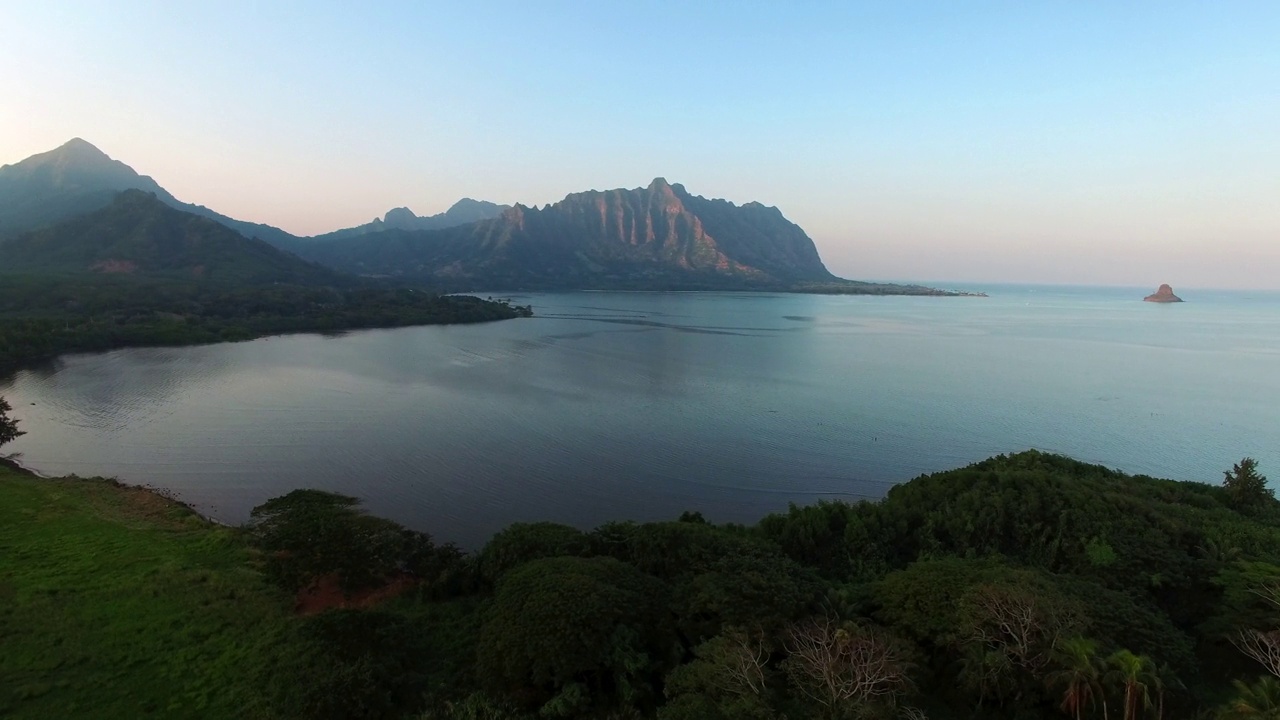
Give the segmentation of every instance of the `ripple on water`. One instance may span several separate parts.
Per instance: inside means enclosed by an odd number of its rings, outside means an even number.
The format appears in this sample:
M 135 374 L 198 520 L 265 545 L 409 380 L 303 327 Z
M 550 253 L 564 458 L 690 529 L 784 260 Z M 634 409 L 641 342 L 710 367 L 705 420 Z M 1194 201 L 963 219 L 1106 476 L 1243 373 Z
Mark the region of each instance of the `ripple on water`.
M 1034 305 L 995 296 L 981 302 L 915 299 L 600 293 L 585 304 L 583 295 L 530 295 L 537 319 L 481 325 L 358 332 L 339 337 L 296 336 L 199 348 L 133 350 L 73 357 L 0 383 L 29 434 L 11 445 L 29 465 L 48 473 L 104 474 L 170 488 L 223 521 L 238 522 L 259 502 L 297 487 L 320 487 L 365 497 L 370 509 L 471 548 L 511 521 L 547 519 L 587 527 L 612 519 L 661 520 L 695 508 L 712 520 L 750 522 L 791 502 L 882 497 L 892 483 L 1031 446 L 1134 472 L 1217 482 L 1221 471 L 1247 453 L 1278 471 L 1280 376 L 1272 366 L 1280 348 L 1280 301 L 1164 314 L 1158 320 L 1106 296 L 1041 294 Z

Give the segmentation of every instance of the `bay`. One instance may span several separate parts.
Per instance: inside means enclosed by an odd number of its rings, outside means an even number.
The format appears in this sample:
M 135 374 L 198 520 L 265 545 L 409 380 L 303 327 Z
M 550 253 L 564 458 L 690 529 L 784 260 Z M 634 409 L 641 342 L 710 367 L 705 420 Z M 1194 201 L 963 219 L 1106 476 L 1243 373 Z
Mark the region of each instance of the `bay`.
M 4 449 L 41 473 L 115 476 L 124 481 L 163 487 L 217 520 L 242 523 L 253 506 L 296 487 L 317 487 L 360 496 L 371 511 L 473 549 L 510 522 L 550 520 L 588 528 L 610 520 L 670 519 L 694 509 L 714 521 L 753 522 L 765 514 L 822 498 L 879 499 L 895 482 L 1032 447 L 1131 472 L 1216 483 L 1230 465 L 1248 454 L 1260 460 L 1263 472 L 1280 478 L 1280 293 L 1178 290 L 1188 303 L 1160 306 L 1139 301 L 1149 288 L 984 286 L 989 298 L 866 297 L 723 293 L 580 293 L 509 295 L 516 304 L 532 304 L 537 317 L 489 324 L 353 332 L 340 336 L 296 335 L 201 347 L 126 350 L 65 358 L 0 381 L 27 434 Z

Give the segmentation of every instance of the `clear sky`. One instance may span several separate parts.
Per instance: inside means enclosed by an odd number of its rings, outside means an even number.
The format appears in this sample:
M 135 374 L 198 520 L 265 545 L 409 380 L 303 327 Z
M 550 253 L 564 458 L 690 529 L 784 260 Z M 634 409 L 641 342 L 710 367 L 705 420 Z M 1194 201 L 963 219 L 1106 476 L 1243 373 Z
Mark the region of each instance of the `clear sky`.
M 362 223 L 396 205 L 434 214 L 461 197 L 541 205 L 578 190 L 642 186 L 658 175 L 701 195 L 775 205 L 809 232 L 832 271 L 851 278 L 1280 288 L 1280 2 L 1106 2 L 1031 0 L 1015 2 L 529 2 L 61 2 L 0 0 L 0 163 L 11 163 L 79 136 L 155 179 L 181 199 L 306 235 Z

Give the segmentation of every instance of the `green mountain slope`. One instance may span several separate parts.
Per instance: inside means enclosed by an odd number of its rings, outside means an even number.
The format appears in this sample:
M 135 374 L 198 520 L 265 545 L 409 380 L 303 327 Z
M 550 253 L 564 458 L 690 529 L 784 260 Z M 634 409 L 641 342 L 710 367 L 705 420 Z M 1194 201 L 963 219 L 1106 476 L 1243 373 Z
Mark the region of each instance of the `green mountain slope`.
M 101 273 L 143 277 L 167 277 L 219 283 L 245 285 L 282 282 L 298 284 L 333 284 L 342 280 L 336 272 L 309 263 L 255 239 L 249 239 L 215 221 L 172 208 L 155 195 L 139 190 L 120 192 L 107 206 L 38 230 L 30 231 L 0 242 L 0 273 L 59 274 Z
M 277 245 L 286 245 L 295 237 L 272 226 L 236 220 L 201 206 L 182 202 L 169 193 L 149 176 L 141 175 L 124 163 L 113 159 L 83 139 L 75 138 L 56 149 L 32 156 L 20 162 L 0 167 L 0 237 L 49 225 L 106 206 L 121 190 L 136 189 L 151 193 L 169 206 L 214 220 L 247 237 L 255 237 Z

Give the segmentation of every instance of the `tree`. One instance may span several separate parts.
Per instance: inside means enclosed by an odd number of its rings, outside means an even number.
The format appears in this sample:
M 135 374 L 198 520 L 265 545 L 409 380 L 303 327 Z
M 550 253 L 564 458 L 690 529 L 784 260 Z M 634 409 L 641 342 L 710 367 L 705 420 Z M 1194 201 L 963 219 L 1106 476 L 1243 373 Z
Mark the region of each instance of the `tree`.
M 0 447 L 27 433 L 18 429 L 19 420 L 8 417 L 8 413 L 12 411 L 11 407 L 4 397 L 0 396 Z
M 850 712 L 866 712 L 878 705 L 893 706 L 899 696 L 909 688 L 912 664 L 905 644 L 876 627 L 842 623 L 830 617 L 816 617 L 792 626 L 786 635 L 787 671 L 796 687 L 807 697 L 823 706 L 831 717 L 839 717 Z
M 1280 680 L 1264 676 L 1251 686 L 1239 680 L 1233 682 L 1237 695 L 1220 715 L 1223 720 L 1280 720 Z
M 1049 676 L 1049 685 L 1063 687 L 1061 710 L 1077 720 L 1081 720 L 1085 708 L 1094 705 L 1098 697 L 1103 694 L 1100 683 L 1101 673 L 1097 656 L 1097 643 L 1090 639 L 1078 636 L 1064 638 L 1057 644 L 1054 661 L 1059 668 Z
M 659 720 L 771 720 L 778 715 L 771 709 L 770 688 L 773 672 L 768 665 L 772 649 L 764 635 L 733 628 L 694 649 L 696 659 L 672 670 L 663 681 L 668 701 L 659 711 Z
M 1257 461 L 1246 456 L 1229 471 L 1225 471 L 1223 485 L 1227 491 L 1233 507 L 1244 512 L 1255 512 L 1267 505 L 1275 502 L 1274 491 L 1266 486 L 1266 477 L 1257 473 Z
M 1050 659 L 1059 639 L 1083 623 L 1074 608 L 1056 598 L 1042 594 L 1031 588 L 994 583 L 978 586 L 966 595 L 960 603 L 962 623 L 970 641 L 1007 656 L 1012 664 L 1038 677 Z
M 1114 653 L 1106 660 L 1111 669 L 1110 676 L 1116 680 L 1123 689 L 1124 720 L 1135 720 L 1145 710 L 1152 705 L 1149 691 L 1151 679 L 1155 674 L 1155 666 L 1150 658 L 1123 649 Z
M 319 720 L 393 720 L 422 706 L 423 667 L 428 661 L 427 646 L 420 628 L 404 617 L 382 610 L 330 610 L 292 623 L 278 646 L 280 654 L 272 664 L 267 677 L 273 703 L 280 717 L 304 717 Z
M 476 661 L 482 676 L 523 705 L 550 717 L 579 715 L 588 710 L 638 705 L 653 700 L 653 682 L 667 667 L 676 643 L 666 624 L 661 600 L 669 591 L 663 583 L 614 558 L 553 557 L 525 563 L 503 575 L 481 631 Z
M 583 556 L 587 549 L 587 538 L 581 531 L 568 526 L 550 522 L 514 523 L 492 537 L 478 556 L 478 564 L 482 575 L 488 582 L 496 582 L 507 572 L 525 563 L 542 558 L 565 556 Z
M 1280 629 L 1259 630 L 1252 628 L 1241 628 L 1231 640 L 1242 653 L 1258 662 L 1275 677 L 1280 678 Z M 1261 598 L 1274 608 L 1280 608 L 1280 580 L 1261 581 L 1249 591 Z
M 321 576 L 335 574 L 345 592 L 378 585 L 397 572 L 403 570 L 407 561 L 418 559 L 431 549 L 430 538 L 424 534 L 408 531 L 392 521 L 363 514 L 358 498 L 312 489 L 300 489 L 270 500 L 252 510 L 249 527 L 253 537 L 266 554 L 268 573 L 289 590 L 301 589 Z

